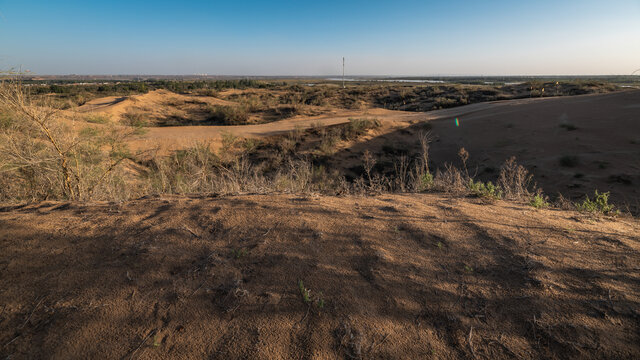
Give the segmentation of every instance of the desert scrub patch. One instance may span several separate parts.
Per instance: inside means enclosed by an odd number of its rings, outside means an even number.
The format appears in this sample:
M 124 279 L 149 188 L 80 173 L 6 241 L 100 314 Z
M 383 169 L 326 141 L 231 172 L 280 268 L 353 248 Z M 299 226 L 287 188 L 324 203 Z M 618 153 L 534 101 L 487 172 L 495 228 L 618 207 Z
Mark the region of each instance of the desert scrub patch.
M 529 204 L 533 207 L 539 209 L 548 207 L 549 205 L 544 196 L 545 195 L 539 194 L 537 194 L 531 199 Z
M 587 195 L 585 200 L 581 203 L 577 203 L 576 207 L 579 211 L 593 213 L 598 213 L 606 215 L 614 215 L 620 213 L 616 210 L 614 210 L 615 205 L 609 204 L 609 192 L 600 193 L 595 189 L 594 198 L 590 199 Z
M 101 135 L 101 131 L 96 128 L 91 126 L 87 126 L 79 131 L 79 135 L 84 138 L 92 138 Z
M 15 115 L 3 109 L 0 113 L 0 129 L 7 129 L 13 126 L 16 122 Z
M 326 155 L 332 155 L 336 151 L 335 147 L 338 143 L 340 141 L 341 133 L 340 129 L 335 128 L 328 131 L 327 132 L 324 128 L 321 134 L 321 140 L 318 149 L 321 154 Z
M 284 137 L 280 138 L 277 144 L 278 147 L 283 154 L 287 154 L 290 153 L 294 151 L 297 145 L 297 143 L 293 138 L 289 137 Z
M 242 140 L 242 147 L 245 152 L 250 154 L 256 151 L 259 146 L 262 145 L 262 141 L 258 139 L 252 138 L 246 138 Z
M 137 128 L 149 126 L 149 122 L 148 121 L 142 113 L 137 113 L 129 112 L 124 114 L 123 113 L 122 120 L 125 125 L 126 125 Z
M 246 124 L 249 118 L 249 112 L 245 106 L 214 105 L 207 108 L 209 115 L 209 121 L 213 123 L 227 125 L 239 125 Z
M 109 122 L 110 122 L 110 118 L 108 115 L 104 114 L 90 114 L 85 117 L 85 121 L 90 123 L 99 124 L 105 124 Z
M 434 183 L 434 175 L 429 172 L 425 172 L 419 176 L 419 180 L 418 184 L 417 191 L 422 192 L 426 191 L 433 187 Z
M 376 119 L 360 118 L 350 118 L 349 121 L 342 134 L 344 139 L 351 140 L 356 138 L 362 135 L 371 129 L 377 128 L 381 125 L 380 121 Z
M 481 181 L 474 182 L 474 180 L 470 178 L 469 182 L 468 187 L 472 194 L 476 195 L 476 196 L 490 199 L 497 200 L 502 198 L 502 190 L 498 186 L 494 185 L 491 181 L 484 183 Z
M 577 156 L 571 155 L 564 155 L 566 156 L 562 156 L 559 160 L 560 165 L 564 167 L 574 167 L 578 165 L 579 163 L 579 159 Z

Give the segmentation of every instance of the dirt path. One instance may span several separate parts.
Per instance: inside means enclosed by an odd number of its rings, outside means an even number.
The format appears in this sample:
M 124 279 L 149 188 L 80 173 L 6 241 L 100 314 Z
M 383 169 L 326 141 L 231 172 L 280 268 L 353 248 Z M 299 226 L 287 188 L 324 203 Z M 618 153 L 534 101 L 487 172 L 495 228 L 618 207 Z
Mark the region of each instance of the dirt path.
M 2 290 L 0 294 L 0 355 L 4 358 L 127 358 L 323 359 L 400 358 L 409 359 L 502 358 L 598 358 L 637 359 L 640 355 L 640 252 L 640 223 L 633 219 L 590 219 L 574 212 L 535 209 L 506 201 L 493 204 L 435 194 L 411 194 L 370 197 L 323 197 L 303 195 L 242 196 L 217 198 L 179 197 L 151 198 L 118 204 L 39 203 L 27 206 L 0 208 L 0 262 Z M 300 288 L 307 289 L 309 302 L 305 302 Z

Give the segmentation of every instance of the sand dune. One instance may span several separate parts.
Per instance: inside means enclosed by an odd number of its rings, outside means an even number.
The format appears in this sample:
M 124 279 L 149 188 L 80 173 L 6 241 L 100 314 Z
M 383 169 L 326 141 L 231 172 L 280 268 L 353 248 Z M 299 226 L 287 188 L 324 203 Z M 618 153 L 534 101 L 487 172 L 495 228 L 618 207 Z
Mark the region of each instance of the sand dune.
M 428 121 L 437 140 L 432 145 L 431 153 L 434 166 L 442 166 L 445 162 L 458 163 L 457 152 L 463 146 L 471 153 L 470 164 L 473 172 L 488 178 L 494 177 L 502 162 L 512 156 L 533 171 L 537 182 L 550 194 L 560 193 L 576 198 L 596 190 L 612 192 L 615 200 L 629 205 L 637 210 L 640 204 L 640 91 L 631 90 L 616 93 L 546 98 L 532 98 L 482 103 L 422 113 L 380 109 L 354 110 L 333 110 L 328 114 L 317 116 L 299 116 L 263 124 L 234 126 L 182 126 L 149 128 L 146 134 L 131 141 L 130 146 L 135 149 L 159 148 L 164 151 L 186 148 L 197 142 L 206 142 L 219 146 L 222 135 L 226 133 L 241 137 L 267 137 L 300 128 L 335 125 L 348 122 L 350 118 L 365 117 L 378 119 L 384 124 L 377 136 L 361 143 L 350 144 L 347 152 L 337 154 L 333 160 L 334 166 L 340 168 L 352 167 L 358 157 L 353 155 L 366 150 L 382 155 L 383 147 L 396 144 L 410 153 L 416 144 L 416 128 Z M 96 100 L 81 107 L 82 111 L 105 111 L 115 115 L 134 103 L 151 108 L 173 97 L 186 97 L 164 91 L 155 92 L 130 98 L 109 98 Z M 218 99 L 203 97 L 207 101 L 223 104 L 233 103 Z M 454 118 L 459 119 L 459 127 L 455 123 Z
M 74 110 L 81 113 L 89 113 L 89 112 L 106 114 L 117 120 L 125 113 L 132 109 L 142 109 L 156 114 L 166 112 L 169 107 L 166 102 L 186 102 L 195 101 L 211 105 L 220 105 L 233 106 L 237 105 L 236 103 L 213 97 L 207 96 L 201 96 L 183 95 L 160 89 L 149 92 L 145 94 L 120 97 L 121 96 L 114 96 L 95 99 L 88 102 Z

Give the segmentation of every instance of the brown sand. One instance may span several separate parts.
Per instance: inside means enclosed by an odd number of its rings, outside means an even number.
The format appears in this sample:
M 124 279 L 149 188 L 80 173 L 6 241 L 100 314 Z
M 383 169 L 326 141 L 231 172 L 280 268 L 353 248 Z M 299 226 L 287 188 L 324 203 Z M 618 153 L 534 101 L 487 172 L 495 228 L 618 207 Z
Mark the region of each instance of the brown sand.
M 135 150 L 158 149 L 162 153 L 191 146 L 198 142 L 210 143 L 216 148 L 225 133 L 241 137 L 267 137 L 300 128 L 335 125 L 348 122 L 350 118 L 378 118 L 384 126 L 375 135 L 355 144 L 343 144 L 332 160 L 332 167 L 348 169 L 360 164 L 362 151 L 367 150 L 379 156 L 384 155 L 383 146 L 401 148 L 410 153 L 418 150 L 417 134 L 425 121 L 430 123 L 436 139 L 431 148 L 432 165 L 441 166 L 448 162 L 461 165 L 456 154 L 461 147 L 465 147 L 471 155 L 469 165 L 470 171 L 488 180 L 496 177 L 500 166 L 507 158 L 513 156 L 535 174 L 535 180 L 549 195 L 560 193 L 576 200 L 597 190 L 612 193 L 612 200 L 636 212 L 640 211 L 640 91 L 632 90 L 622 92 L 551 98 L 535 98 L 490 102 L 422 113 L 378 109 L 356 110 L 332 110 L 330 114 L 318 116 L 297 116 L 289 119 L 256 125 L 230 126 L 185 126 L 149 128 L 146 134 L 133 140 L 130 145 Z M 80 108 L 95 111 L 95 106 L 115 116 L 131 102 L 142 108 L 158 109 L 154 104 L 164 103 L 175 96 L 184 97 L 186 101 L 194 97 L 159 90 L 130 99 L 107 98 L 96 100 Z M 576 162 L 569 166 L 562 164 L 562 157 Z M 234 103 L 215 98 L 201 97 L 230 104 Z M 460 126 L 456 127 L 454 120 L 457 116 Z
M 507 202 L 484 204 L 476 200 L 432 195 L 386 195 L 373 198 L 283 195 L 212 198 L 182 197 L 150 198 L 118 204 L 44 203 L 0 209 L 1 278 L 0 307 L 0 354 L 3 358 L 230 359 L 491 358 L 602 358 L 631 359 L 640 357 L 640 223 L 633 219 L 590 219 L 572 211 L 542 210 Z M 304 303 L 298 284 L 299 279 L 310 292 L 311 304 Z
M 501 164 L 512 155 L 534 174 L 534 180 L 549 194 L 561 194 L 579 201 L 585 194 L 593 195 L 594 190 L 611 192 L 612 200 L 636 213 L 640 211 L 640 90 L 606 94 L 537 99 L 526 99 L 485 103 L 423 113 L 429 120 L 435 140 L 430 146 L 431 162 L 434 167 L 441 167 L 446 163 L 463 166 L 456 153 L 463 146 L 470 154 L 468 165 L 470 172 L 486 180 L 496 180 Z M 348 147 L 333 157 L 332 166 L 352 167 L 361 163 L 361 153 L 366 150 L 383 157 L 386 147 L 393 147 L 414 155 L 419 149 L 418 134 L 424 126 L 421 122 L 392 129 L 385 133 Z M 562 163 L 563 158 L 568 158 L 576 163 Z M 459 126 L 454 125 L 456 116 L 459 121 Z

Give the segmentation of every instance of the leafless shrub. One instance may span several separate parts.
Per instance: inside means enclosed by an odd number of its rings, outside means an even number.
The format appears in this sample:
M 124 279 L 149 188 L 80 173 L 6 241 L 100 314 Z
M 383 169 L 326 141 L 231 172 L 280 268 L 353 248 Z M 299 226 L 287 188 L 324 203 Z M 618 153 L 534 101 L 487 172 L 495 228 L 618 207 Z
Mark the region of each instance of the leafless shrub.
M 336 152 L 336 146 L 339 141 L 341 136 L 341 132 L 339 128 L 336 128 L 328 130 L 323 129 L 321 133 L 321 141 L 318 149 L 321 154 L 326 155 L 330 155 Z
M 528 200 L 536 193 L 535 186 L 532 181 L 533 177 L 526 168 L 516 163 L 515 157 L 511 157 L 502 165 L 498 181 L 498 184 L 501 188 L 506 199 L 517 200 Z
M 467 150 L 463 147 L 459 149 L 458 155 L 460 158 L 463 164 L 463 167 L 467 178 L 471 178 L 470 177 L 467 166 L 467 161 L 469 158 L 469 154 Z
M 427 190 L 433 186 L 434 179 L 429 167 L 429 152 L 430 144 L 433 139 L 432 133 L 428 131 L 419 133 L 419 138 L 421 149 L 420 158 L 416 162 L 413 170 L 410 175 L 411 189 L 413 191 L 421 192 Z
M 409 180 L 409 158 L 405 155 L 401 155 L 394 164 L 395 177 L 394 178 L 394 185 L 395 190 L 401 192 L 405 192 L 408 190 Z
M 459 169 L 449 164 L 445 164 L 444 170 L 437 169 L 434 179 L 434 189 L 441 191 L 450 193 L 463 194 L 468 193 L 468 183 L 467 176 Z
M 46 104 L 35 105 L 26 90 L 18 80 L 5 80 L 0 85 L 0 106 L 3 112 L 10 114 L 12 120 L 3 123 L 4 127 L 0 139 L 0 151 L 4 155 L 0 160 L 0 171 L 6 181 L 12 183 L 8 189 L 4 189 L 0 195 L 6 200 L 35 200 L 53 198 L 80 199 L 95 198 L 101 196 L 97 190 L 103 190 L 106 183 L 114 181 L 113 177 L 117 175 L 118 165 L 129 156 L 127 149 L 123 146 L 123 139 L 132 134 L 125 130 L 118 130 L 112 127 L 94 128 L 88 126 L 77 130 L 75 122 L 67 123 L 60 121 L 57 110 Z
M 367 149 L 363 154 L 363 164 L 366 176 L 370 184 L 372 181 L 371 172 L 376 163 L 376 160 L 371 153 Z

